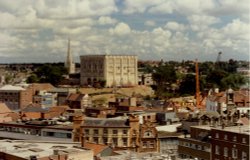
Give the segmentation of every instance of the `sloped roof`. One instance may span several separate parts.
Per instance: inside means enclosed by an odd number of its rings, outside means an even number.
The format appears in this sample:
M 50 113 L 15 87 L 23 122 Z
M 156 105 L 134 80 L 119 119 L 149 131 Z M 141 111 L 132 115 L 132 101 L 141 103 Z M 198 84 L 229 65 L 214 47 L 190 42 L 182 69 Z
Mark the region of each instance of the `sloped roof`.
M 81 101 L 82 100 L 85 95 L 86 97 L 86 94 L 79 94 L 71 93 L 67 98 L 67 100 L 72 101 Z
M 84 122 L 82 126 L 100 127 L 129 127 L 128 121 L 127 119 L 123 119 L 107 118 L 85 118 Z
M 13 112 L 6 106 L 6 104 L 5 103 L 0 103 L 0 114 L 7 113 Z
M 26 108 L 22 109 L 22 112 L 35 112 L 46 113 L 50 110 L 47 108 L 43 108 L 36 106 L 35 106 L 31 104 L 32 105 L 27 106 Z
M 94 151 L 94 156 L 98 155 L 99 153 L 108 148 L 111 148 L 109 146 L 101 144 L 98 144 L 86 142 L 85 144 L 84 142 L 84 147 L 88 149 L 90 149 Z

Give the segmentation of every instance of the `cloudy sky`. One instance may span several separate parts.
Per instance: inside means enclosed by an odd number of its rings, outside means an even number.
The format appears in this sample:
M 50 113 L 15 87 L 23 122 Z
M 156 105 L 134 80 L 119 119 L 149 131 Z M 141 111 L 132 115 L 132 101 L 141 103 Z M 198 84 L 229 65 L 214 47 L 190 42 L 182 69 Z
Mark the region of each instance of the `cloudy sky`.
M 79 56 L 89 54 L 117 54 L 138 55 L 139 59 L 146 60 L 193 60 L 197 58 L 201 61 L 215 61 L 219 51 L 222 51 L 222 60 L 234 59 L 241 60 L 249 60 L 249 43 L 250 35 L 249 10 L 250 4 L 249 0 L 0 0 L 0 63 L 23 62 L 57 62 L 64 61 L 67 50 L 67 40 L 69 36 L 71 40 L 71 48 L 75 61 L 79 61 Z

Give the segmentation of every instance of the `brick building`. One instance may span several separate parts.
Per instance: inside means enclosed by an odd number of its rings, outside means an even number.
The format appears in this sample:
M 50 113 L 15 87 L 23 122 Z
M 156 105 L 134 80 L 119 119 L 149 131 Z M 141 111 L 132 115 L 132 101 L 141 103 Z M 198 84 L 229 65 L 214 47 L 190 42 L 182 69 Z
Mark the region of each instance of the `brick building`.
M 88 118 L 80 116 L 74 118 L 74 136 L 73 141 L 81 141 L 83 146 L 85 142 L 108 145 L 116 149 L 126 149 L 136 151 L 138 152 L 157 151 L 157 134 L 154 126 L 149 124 L 140 124 L 138 116 L 132 116 L 132 115 L 127 118 Z
M 249 140 L 250 132 L 249 125 L 244 125 L 246 126 L 237 126 L 218 128 L 213 128 L 211 131 L 212 142 L 210 143 L 212 144 L 211 151 L 211 159 L 216 160 L 222 160 L 220 159 L 229 160 L 234 160 L 238 159 L 245 160 L 249 160 Z
M 28 105 L 32 103 L 33 103 L 33 97 L 36 93 L 37 91 L 44 90 L 50 90 L 54 87 L 51 84 L 43 83 L 44 84 L 34 83 L 32 84 L 23 84 L 12 86 L 14 85 L 6 85 L 0 88 L 0 102 L 4 102 L 11 110 L 18 110 L 24 108 Z
M 178 153 L 180 158 L 196 158 L 200 160 L 210 160 L 210 151 L 211 153 L 210 144 L 210 140 L 209 138 L 211 130 L 211 127 L 207 126 L 192 126 L 191 128 L 190 137 L 180 138 L 179 139 Z

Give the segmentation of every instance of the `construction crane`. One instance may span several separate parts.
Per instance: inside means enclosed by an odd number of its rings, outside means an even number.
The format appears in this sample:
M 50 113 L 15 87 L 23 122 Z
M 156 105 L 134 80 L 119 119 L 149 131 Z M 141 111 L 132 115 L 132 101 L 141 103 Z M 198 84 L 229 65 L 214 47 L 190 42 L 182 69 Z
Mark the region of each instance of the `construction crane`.
M 204 110 L 204 106 L 200 103 L 202 102 L 200 95 L 200 89 L 199 76 L 199 72 L 198 61 L 196 58 L 195 65 L 196 79 L 196 108 L 202 110 Z

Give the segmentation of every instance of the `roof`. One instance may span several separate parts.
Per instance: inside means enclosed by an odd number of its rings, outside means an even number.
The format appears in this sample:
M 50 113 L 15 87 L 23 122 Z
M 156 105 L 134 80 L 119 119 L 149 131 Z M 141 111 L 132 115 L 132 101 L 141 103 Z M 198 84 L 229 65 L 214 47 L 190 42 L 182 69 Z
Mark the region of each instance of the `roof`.
M 129 127 L 128 121 L 127 117 L 126 119 L 110 118 L 85 118 L 84 123 L 81 125 L 85 127 L 87 126 L 92 127 Z
M 249 119 L 245 117 L 241 118 L 237 121 L 238 124 L 249 125 Z
M 92 152 L 91 150 L 82 148 L 83 147 L 79 147 L 79 143 L 61 142 L 41 142 L 37 141 L 19 140 L 0 140 L 0 148 L 4 149 L 6 154 L 9 154 L 18 157 L 22 159 L 30 159 L 30 156 L 35 155 L 39 159 L 43 157 L 47 157 L 53 155 L 55 155 L 55 151 L 56 149 L 59 153 L 68 154 L 72 153 L 71 154 L 75 152 L 76 154 L 80 152 Z M 88 158 L 86 157 L 86 159 L 90 159 Z
M 71 93 L 67 98 L 68 101 L 80 101 L 86 96 L 88 95 L 84 94 L 79 94 Z
M 18 91 L 25 90 L 25 89 L 19 86 L 7 85 L 6 85 L 2 87 L 1 86 L 0 90 L 7 91 Z
M 31 104 L 32 105 L 28 105 L 26 108 L 22 109 L 22 112 L 35 112 L 46 113 L 50 110 L 48 108 L 44 108 L 36 106 L 34 106 Z
M 6 104 L 5 103 L 0 103 L 0 114 L 7 113 L 13 112 L 6 106 Z
M 226 127 L 222 129 L 222 127 L 218 128 L 220 127 L 216 128 L 211 128 L 214 130 L 220 130 L 226 132 L 231 132 L 241 134 L 245 134 L 250 135 L 250 127 L 249 125 L 245 125 L 241 126 L 242 125 L 238 126 L 234 126 Z
M 183 124 L 178 123 L 178 124 L 169 125 L 161 126 L 156 127 L 156 130 L 159 131 L 172 132 L 176 132 L 177 131 L 177 127 L 181 126 Z
M 94 151 L 94 156 L 98 155 L 100 153 L 106 149 L 111 147 L 109 147 L 109 146 L 101 144 L 98 144 L 86 142 L 85 144 L 84 142 L 84 147 L 88 149 L 90 149 Z

